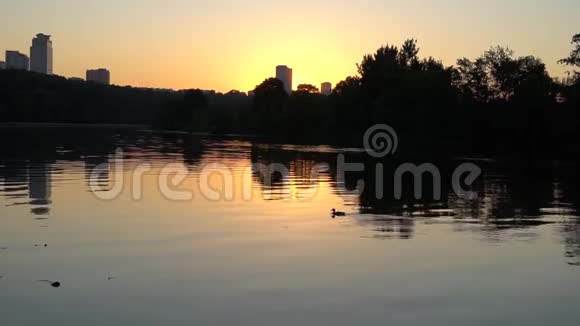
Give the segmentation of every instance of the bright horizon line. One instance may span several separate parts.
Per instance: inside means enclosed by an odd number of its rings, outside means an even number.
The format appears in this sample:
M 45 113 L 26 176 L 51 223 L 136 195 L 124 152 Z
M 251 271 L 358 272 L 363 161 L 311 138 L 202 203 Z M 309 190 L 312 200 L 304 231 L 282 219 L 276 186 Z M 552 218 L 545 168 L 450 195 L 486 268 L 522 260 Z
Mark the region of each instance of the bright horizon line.
M 118 84 L 113 82 L 115 73 L 111 68 L 103 66 L 87 68 L 86 67 L 85 72 L 97 69 L 107 69 L 111 74 L 111 86 L 140 88 L 161 89 L 176 91 L 191 89 L 198 89 L 206 91 L 214 91 L 218 93 L 226 93 L 230 91 L 235 90 L 247 93 L 251 91 L 262 82 L 269 78 L 276 78 L 275 73 L 272 76 L 264 77 L 263 80 L 250 89 L 246 90 L 235 88 L 224 88 L 220 89 L 201 87 L 173 87 L 151 86 L 152 84 L 141 85 L 133 83 L 123 84 Z M 332 84 L 332 89 L 341 81 L 345 80 L 347 77 L 358 76 L 358 73 L 354 73 L 343 77 L 342 79 L 334 82 L 329 80 L 318 83 L 314 83 L 302 82 L 298 84 L 293 81 L 292 90 L 296 89 L 299 84 L 310 84 L 320 88 L 321 85 L 328 82 Z M 72 78 L 80 78 L 86 81 L 86 76 L 70 75 L 61 74 L 53 71 L 53 75 L 69 79 Z M 538 57 L 546 66 L 546 68 L 551 78 L 555 79 L 560 78 L 565 78 L 566 73 L 556 76 L 551 74 L 548 64 L 540 57 Z M 277 64 L 271 69 L 275 71 L 276 67 L 281 66 L 285 66 L 292 69 L 293 73 L 297 71 L 291 65 L 287 64 Z M 30 58 L 30 53 L 24 52 L 20 50 L 15 50 L 7 49 L 3 52 L 10 51 L 16 51 Z M 435 57 L 433 58 L 441 62 L 447 67 L 455 67 L 457 64 L 447 65 L 440 59 Z M 43 33 L 35 33 L 34 36 L 41 34 L 47 35 L 51 37 L 55 35 Z M 377 47 L 377 49 L 382 46 L 389 45 L 399 45 L 386 43 Z M 428 55 L 420 55 L 420 58 L 426 58 L 431 57 Z M 517 52 L 514 57 L 518 57 Z M 487 49 L 494 47 L 495 46 L 491 46 Z M 367 53 L 368 54 L 372 54 L 375 52 Z M 415 39 L 411 37 L 410 39 Z M 508 46 L 508 48 L 513 49 Z

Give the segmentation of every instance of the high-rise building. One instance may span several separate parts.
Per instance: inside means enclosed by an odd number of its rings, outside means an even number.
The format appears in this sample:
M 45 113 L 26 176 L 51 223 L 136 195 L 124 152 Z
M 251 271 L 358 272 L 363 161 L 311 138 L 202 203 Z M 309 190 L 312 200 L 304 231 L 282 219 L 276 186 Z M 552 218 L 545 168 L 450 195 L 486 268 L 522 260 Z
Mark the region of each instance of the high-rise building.
M 87 70 L 86 75 L 86 81 L 91 82 L 102 83 L 100 84 L 110 85 L 110 74 L 109 70 L 103 68 L 99 68 L 101 69 Z
M 280 65 L 276 67 L 276 78 L 283 82 L 285 91 L 289 94 L 291 94 L 293 87 L 292 82 L 293 74 L 293 70 L 290 68 L 284 65 Z
M 17 51 L 13 51 L 7 50 L 5 56 L 6 59 L 5 68 L 8 69 L 29 70 L 29 57 Z
M 37 34 L 35 38 L 32 41 L 32 45 L 30 49 L 30 69 L 35 72 L 45 74 L 51 75 L 53 72 L 53 53 L 52 42 L 50 39 L 50 35 L 41 34 Z
M 329 82 L 325 82 L 321 84 L 321 94 L 327 96 L 331 95 L 332 91 L 332 84 Z

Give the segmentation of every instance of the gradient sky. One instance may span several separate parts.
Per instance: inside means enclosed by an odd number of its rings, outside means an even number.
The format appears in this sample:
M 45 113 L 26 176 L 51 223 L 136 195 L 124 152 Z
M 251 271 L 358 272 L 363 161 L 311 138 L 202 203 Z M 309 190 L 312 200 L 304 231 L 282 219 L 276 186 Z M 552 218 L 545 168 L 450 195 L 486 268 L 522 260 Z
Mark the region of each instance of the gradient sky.
M 572 34 L 580 33 L 580 0 L 390 0 L 301 0 L 287 1 L 265 0 L 215 0 L 211 1 L 165 0 L 0 0 L 0 53 L 7 49 L 16 49 L 28 54 L 32 37 L 39 32 L 53 35 L 54 51 L 54 72 L 59 75 L 84 77 L 86 68 L 106 67 L 111 70 L 113 84 L 170 88 L 198 88 L 225 91 L 232 89 L 247 91 L 274 73 L 276 64 L 286 64 L 294 69 L 294 86 L 300 83 L 320 84 L 325 81 L 335 83 L 356 72 L 356 64 L 364 55 L 387 43 L 399 44 L 408 37 L 418 38 L 423 56 L 434 56 L 450 66 L 460 57 L 475 57 L 493 45 L 509 45 L 519 55 L 533 54 L 543 59 L 552 75 L 563 76 L 566 69 L 555 62 L 569 53 Z

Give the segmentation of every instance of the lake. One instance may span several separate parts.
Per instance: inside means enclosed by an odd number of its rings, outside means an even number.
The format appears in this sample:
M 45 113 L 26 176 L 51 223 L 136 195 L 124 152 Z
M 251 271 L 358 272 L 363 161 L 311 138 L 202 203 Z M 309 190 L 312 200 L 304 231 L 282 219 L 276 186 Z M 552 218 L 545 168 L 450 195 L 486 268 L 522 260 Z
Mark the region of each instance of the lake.
M 393 171 L 406 160 L 399 158 L 376 160 L 362 150 L 323 146 L 276 145 L 250 139 L 218 138 L 125 131 L 84 130 L 34 131 L 18 128 L 1 131 L 0 177 L 0 325 L 379 325 L 575 325 L 580 318 L 580 186 L 576 162 L 545 160 L 536 164 L 489 158 L 444 156 L 428 159 L 414 157 L 412 162 L 431 162 L 441 172 L 441 195 L 434 199 L 433 182 L 426 181 L 424 198 L 417 198 L 407 178 L 398 197 L 391 184 Z M 482 174 L 468 189 L 477 196 L 465 199 L 452 189 L 453 170 L 466 161 L 481 167 Z M 342 174 L 339 160 L 364 164 L 366 170 Z M 383 196 L 376 196 L 377 184 L 384 182 Z M 347 216 L 330 216 L 333 207 Z M 375 169 L 378 163 L 385 165 L 383 174 Z M 60 288 L 50 286 L 58 280 Z

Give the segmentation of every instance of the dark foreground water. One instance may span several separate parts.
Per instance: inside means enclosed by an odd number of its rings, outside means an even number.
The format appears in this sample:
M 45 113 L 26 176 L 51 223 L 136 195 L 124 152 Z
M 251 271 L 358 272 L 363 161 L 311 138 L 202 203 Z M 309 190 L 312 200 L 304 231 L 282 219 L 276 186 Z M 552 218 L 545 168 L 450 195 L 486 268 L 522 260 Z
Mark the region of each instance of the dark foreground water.
M 548 160 L 532 165 L 511 161 L 444 157 L 432 162 L 442 170 L 442 198 L 414 198 L 412 189 L 396 200 L 386 177 L 377 179 L 373 163 L 361 151 L 322 147 L 272 146 L 249 141 L 205 139 L 183 136 L 71 131 L 34 133 L 22 130 L 0 131 L 0 325 L 444 325 L 577 325 L 580 315 L 580 227 L 577 165 L 569 162 Z M 478 196 L 472 200 L 459 198 L 451 189 L 449 176 L 455 166 L 466 160 L 480 165 L 484 173 L 472 188 Z M 337 156 L 343 154 L 348 162 L 364 161 L 367 170 L 340 177 Z M 372 189 L 380 179 L 387 180 L 383 199 L 377 199 Z M 332 207 L 347 213 L 347 217 L 330 218 Z M 365 192 L 353 192 L 358 180 L 366 181 Z M 275 171 L 274 163 L 287 167 L 287 173 Z M 60 281 L 59 289 L 39 280 Z M 387 163 L 387 174 L 398 162 Z

